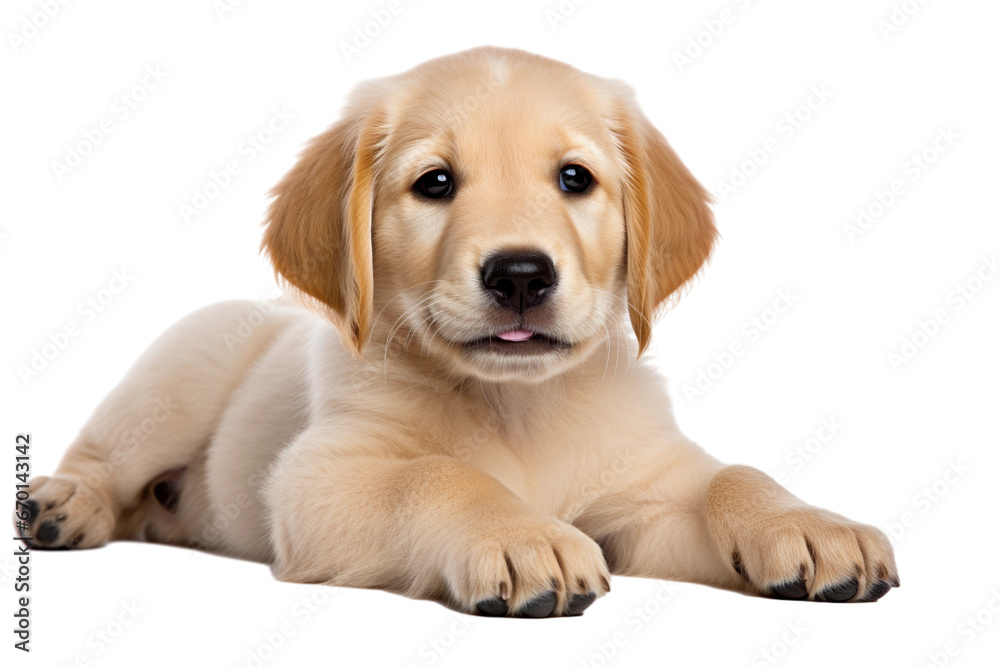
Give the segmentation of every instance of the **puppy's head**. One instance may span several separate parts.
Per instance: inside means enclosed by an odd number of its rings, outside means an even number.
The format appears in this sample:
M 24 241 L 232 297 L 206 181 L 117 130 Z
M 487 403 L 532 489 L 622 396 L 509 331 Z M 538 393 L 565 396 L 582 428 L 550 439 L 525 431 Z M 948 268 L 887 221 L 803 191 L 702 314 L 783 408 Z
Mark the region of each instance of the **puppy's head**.
M 585 74 L 563 64 L 519 51 L 483 48 L 433 60 L 401 75 L 366 83 L 357 90 L 343 120 L 315 140 L 276 189 L 263 244 L 280 275 L 317 304 L 338 326 L 347 344 L 360 355 L 365 345 L 379 346 L 378 355 L 400 353 L 461 375 L 493 380 L 540 380 L 570 368 L 616 338 L 628 316 L 641 353 L 648 343 L 655 311 L 695 273 L 709 254 L 715 235 L 708 196 L 636 106 L 627 87 Z

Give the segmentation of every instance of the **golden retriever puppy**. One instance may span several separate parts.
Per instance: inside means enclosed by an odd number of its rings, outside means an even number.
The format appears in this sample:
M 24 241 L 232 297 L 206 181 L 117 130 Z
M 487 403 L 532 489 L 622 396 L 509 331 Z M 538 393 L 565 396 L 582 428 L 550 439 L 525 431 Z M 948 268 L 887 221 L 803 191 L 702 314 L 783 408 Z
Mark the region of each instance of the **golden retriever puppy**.
M 52 477 L 34 479 L 18 512 L 35 547 L 93 548 L 114 539 L 141 539 L 187 545 L 268 563 L 279 580 L 386 589 L 487 615 L 538 617 L 578 614 L 609 589 L 610 573 L 696 582 L 766 596 L 823 601 L 872 601 L 899 584 L 892 549 L 883 532 L 802 502 L 755 468 L 722 464 L 679 433 L 663 383 L 640 357 L 650 338 L 655 313 L 703 266 L 716 235 L 707 194 L 638 108 L 626 86 L 526 52 L 482 47 L 431 61 L 402 74 L 365 83 L 353 95 L 342 120 L 314 140 L 274 192 L 262 246 L 297 300 L 286 303 L 229 302 L 204 308 L 178 323 L 155 342 L 97 409 Z

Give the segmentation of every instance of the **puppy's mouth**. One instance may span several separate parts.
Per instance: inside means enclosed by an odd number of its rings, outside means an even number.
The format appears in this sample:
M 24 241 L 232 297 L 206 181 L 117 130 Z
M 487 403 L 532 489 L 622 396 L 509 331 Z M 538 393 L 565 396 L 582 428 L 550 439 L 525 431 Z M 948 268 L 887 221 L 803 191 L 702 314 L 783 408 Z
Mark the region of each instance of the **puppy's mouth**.
M 493 352 L 506 355 L 534 355 L 550 353 L 570 349 L 573 345 L 565 341 L 532 329 L 524 327 L 517 327 L 498 332 L 494 334 L 463 343 L 463 348 L 471 352 Z

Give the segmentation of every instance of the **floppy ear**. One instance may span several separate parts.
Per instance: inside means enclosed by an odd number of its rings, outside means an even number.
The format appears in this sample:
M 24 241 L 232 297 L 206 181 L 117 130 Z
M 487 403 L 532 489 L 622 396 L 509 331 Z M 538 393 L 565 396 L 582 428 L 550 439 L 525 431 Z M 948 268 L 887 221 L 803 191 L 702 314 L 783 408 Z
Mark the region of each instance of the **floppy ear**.
M 371 322 L 373 293 L 372 248 L 373 172 L 380 139 L 381 113 L 368 113 L 366 119 L 356 112 L 313 140 L 303 152 L 295 166 L 274 189 L 262 246 L 269 256 L 277 272 L 289 283 L 318 302 L 314 304 L 337 325 L 346 345 L 357 354 L 361 353 Z
M 649 343 L 654 318 L 658 308 L 698 271 L 709 255 L 717 234 L 709 204 L 712 198 L 681 162 L 660 133 L 633 104 L 621 115 L 622 121 L 618 133 L 628 172 L 624 189 L 624 208 L 626 224 L 627 294 L 630 319 L 638 339 L 640 356 Z

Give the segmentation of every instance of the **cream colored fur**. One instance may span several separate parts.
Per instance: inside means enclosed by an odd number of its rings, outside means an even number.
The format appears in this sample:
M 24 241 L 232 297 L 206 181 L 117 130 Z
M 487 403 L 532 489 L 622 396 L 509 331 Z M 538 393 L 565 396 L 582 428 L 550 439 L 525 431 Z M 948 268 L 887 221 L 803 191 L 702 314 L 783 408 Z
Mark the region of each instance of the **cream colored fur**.
M 481 601 L 500 597 L 512 616 L 550 589 L 558 596 L 553 614 L 568 613 L 573 596 L 607 592 L 610 573 L 677 579 L 764 595 L 801 577 L 812 600 L 843 580 L 858 579 L 856 601 L 873 587 L 898 584 L 892 550 L 882 532 L 802 503 L 759 471 L 720 463 L 677 431 L 662 379 L 638 356 L 648 342 L 655 313 L 699 269 L 716 237 L 706 194 L 636 107 L 626 87 L 523 52 L 486 47 L 432 61 L 403 74 L 362 85 L 339 123 L 315 140 L 275 192 L 264 247 L 301 305 L 227 302 L 191 314 L 154 343 L 86 424 L 53 477 L 34 479 L 30 493 L 40 507 L 32 531 L 48 520 L 60 533 L 45 546 L 95 547 L 115 539 L 142 539 L 189 545 L 268 563 L 280 580 L 387 589 L 473 611 Z M 469 353 L 460 344 L 491 327 L 511 325 L 480 289 L 479 266 L 485 253 L 508 248 L 542 248 L 560 271 L 550 308 L 533 323 L 571 343 L 568 349 L 523 358 Z M 410 189 L 418 176 L 435 167 L 451 168 L 458 194 L 448 202 L 420 200 Z M 569 161 L 589 167 L 598 183 L 586 196 L 569 197 L 557 187 L 558 169 Z M 170 512 L 152 498 L 153 485 L 172 473 L 180 479 L 179 504 Z M 128 433 L 148 427 L 139 444 Z M 257 323 L 247 336 L 240 321 Z

